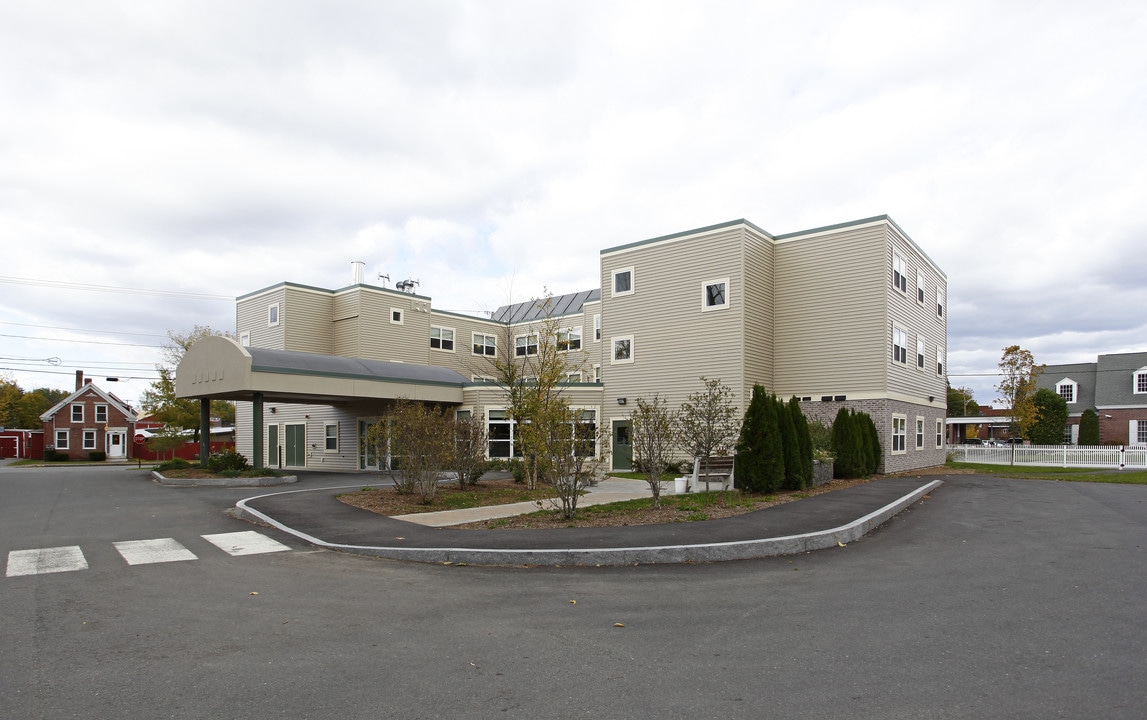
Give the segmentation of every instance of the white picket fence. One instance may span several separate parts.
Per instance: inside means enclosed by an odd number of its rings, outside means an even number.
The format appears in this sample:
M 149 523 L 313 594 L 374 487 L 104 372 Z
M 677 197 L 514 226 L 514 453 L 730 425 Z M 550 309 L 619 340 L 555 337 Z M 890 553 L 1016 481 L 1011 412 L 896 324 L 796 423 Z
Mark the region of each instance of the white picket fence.
M 995 446 L 958 445 L 950 448 L 956 461 L 963 462 L 1008 465 L 1064 467 L 1147 469 L 1147 446 L 1079 446 L 1067 445 L 1045 446 L 1027 445 Z

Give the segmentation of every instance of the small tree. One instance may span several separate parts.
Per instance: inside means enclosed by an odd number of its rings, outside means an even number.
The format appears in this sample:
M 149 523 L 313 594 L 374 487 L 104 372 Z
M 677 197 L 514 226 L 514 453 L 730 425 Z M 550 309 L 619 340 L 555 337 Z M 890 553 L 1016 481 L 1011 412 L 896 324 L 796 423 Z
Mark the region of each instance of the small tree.
M 794 395 L 789 401 L 788 410 L 792 418 L 797 434 L 800 465 L 801 469 L 802 487 L 810 487 L 814 482 L 813 445 L 809 425 L 800 407 L 798 398 Z
M 788 406 L 773 395 L 772 400 L 777 417 L 782 440 L 782 455 L 784 463 L 784 470 L 782 488 L 788 490 L 799 490 L 805 488 L 804 474 L 801 457 L 800 441 L 792 414 Z
M 684 447 L 691 457 L 700 458 L 701 472 L 706 478 L 706 491 L 709 491 L 708 472 L 708 461 L 711 456 L 727 449 L 735 441 L 737 432 L 736 409 L 732 402 L 733 391 L 719 379 L 707 379 L 702 376 L 703 390 L 689 395 L 680 408 L 679 417 L 680 433 Z
M 738 439 L 735 466 L 735 478 L 738 486 L 751 492 L 773 492 L 779 489 L 784 481 L 785 469 L 784 448 L 775 396 L 769 395 L 762 385 L 754 385 L 752 395 Z
M 388 440 L 392 461 L 388 470 L 397 492 L 404 493 L 413 491 L 418 493 L 423 503 L 430 504 L 433 500 L 442 471 L 450 467 L 454 450 L 455 430 L 453 421 L 435 406 L 400 398 L 381 421 L 370 428 L 370 439 L 376 446 L 386 447 Z
M 455 440 L 452 451 L 450 465 L 457 475 L 460 489 L 465 489 L 466 485 L 475 483 L 485 468 L 485 456 L 487 448 L 487 435 L 485 423 L 470 416 L 464 416 L 455 418 L 454 436 Z
M 1045 366 L 1036 364 L 1032 353 L 1015 344 L 1004 349 L 999 365 L 1000 373 L 1002 377 L 997 387 L 1001 395 L 1000 402 L 1004 402 L 1011 411 L 1013 419 L 1013 434 L 1025 438 L 1029 437 L 1030 430 L 1037 417 L 1037 411 L 1033 401 L 1036 379 L 1042 372 Z
M 1089 408 L 1082 413 L 1080 420 L 1078 443 L 1082 446 L 1096 446 L 1100 444 L 1100 427 L 1098 414 L 1095 410 Z
M 640 467 L 646 472 L 655 507 L 660 507 L 660 488 L 661 478 L 670 457 L 670 453 L 680 444 L 679 425 L 676 412 L 670 410 L 665 400 L 656 394 L 649 400 L 640 397 L 636 401 L 636 409 L 630 414 L 630 433 L 634 458 Z
M 1042 445 L 1049 445 L 1062 444 L 1064 440 L 1064 432 L 1068 415 L 1068 410 L 1066 400 L 1056 392 L 1047 388 L 1041 388 L 1032 395 L 1032 404 L 1035 410 L 1035 418 L 1025 435 L 1033 444 Z

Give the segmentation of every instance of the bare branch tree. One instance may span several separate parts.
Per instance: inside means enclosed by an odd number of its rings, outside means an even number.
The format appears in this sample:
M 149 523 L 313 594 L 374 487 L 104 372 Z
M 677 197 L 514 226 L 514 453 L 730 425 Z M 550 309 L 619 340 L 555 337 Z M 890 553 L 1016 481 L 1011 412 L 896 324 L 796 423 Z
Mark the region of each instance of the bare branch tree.
M 654 501 L 654 507 L 660 507 L 660 483 L 672 451 L 680 445 L 679 423 L 677 413 L 669 408 L 665 400 L 655 393 L 651 400 L 636 398 L 636 409 L 630 414 L 630 432 L 634 458 L 641 469 L 646 473 Z

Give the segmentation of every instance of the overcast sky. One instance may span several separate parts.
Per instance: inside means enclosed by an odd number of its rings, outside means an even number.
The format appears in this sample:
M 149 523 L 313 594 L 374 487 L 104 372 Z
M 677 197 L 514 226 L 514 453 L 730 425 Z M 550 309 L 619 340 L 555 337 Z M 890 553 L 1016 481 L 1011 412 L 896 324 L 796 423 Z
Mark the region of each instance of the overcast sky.
M 207 2 L 0 2 L 0 369 L 26 390 L 42 386 L 72 390 L 76 368 L 133 404 L 148 385 L 168 330 L 183 332 L 197 324 L 234 330 L 234 297 L 283 281 L 334 289 L 350 284 L 352 259 L 366 261 L 366 278 L 416 279 L 436 308 L 473 314 L 551 290 L 557 294 L 597 287 L 599 249 L 742 217 L 777 235 L 887 213 L 942 267 L 949 281 L 949 366 L 953 386 L 971 386 L 982 404 L 996 400 L 996 366 L 1005 345 L 1020 344 L 1045 363 L 1093 361 L 1099 353 L 1147 350 L 1147 15 L 1139 2 L 597 2 Z

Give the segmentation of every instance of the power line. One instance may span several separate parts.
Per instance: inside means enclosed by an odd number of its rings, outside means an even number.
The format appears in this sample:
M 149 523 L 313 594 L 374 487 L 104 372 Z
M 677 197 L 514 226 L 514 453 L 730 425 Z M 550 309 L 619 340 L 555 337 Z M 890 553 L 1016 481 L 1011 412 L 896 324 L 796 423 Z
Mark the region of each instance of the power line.
M 234 301 L 235 297 L 202 293 L 192 293 L 164 290 L 160 290 L 107 286 L 69 282 L 0 276 L 0 282 L 18 284 L 74 290 L 154 296 L 180 297 L 197 299 Z
M 165 335 L 154 333 L 137 333 L 114 330 L 101 330 L 82 328 L 73 328 L 41 325 L 26 323 L 19 323 L 4 321 L 0 321 L 1 324 L 35 328 L 40 329 L 47 329 L 77 332 L 94 333 L 138 336 L 151 337 L 168 337 Z
M 67 376 L 71 377 L 76 374 L 73 372 L 68 372 L 48 370 L 42 370 L 19 368 L 0 367 L 0 371 L 24 373 L 50 374 Z M 130 376 L 122 374 L 114 374 L 119 380 L 142 380 L 151 382 L 161 380 L 158 376 L 153 377 L 141 376 Z M 111 373 L 99 373 L 111 376 Z
M 141 344 L 108 342 L 87 340 L 80 340 L 56 338 L 47 338 L 32 336 L 8 334 L 0 334 L 0 337 L 5 337 L 27 339 L 37 340 L 47 342 L 63 342 L 104 345 L 134 347 L 140 347 L 162 349 L 167 346 L 162 346 Z

